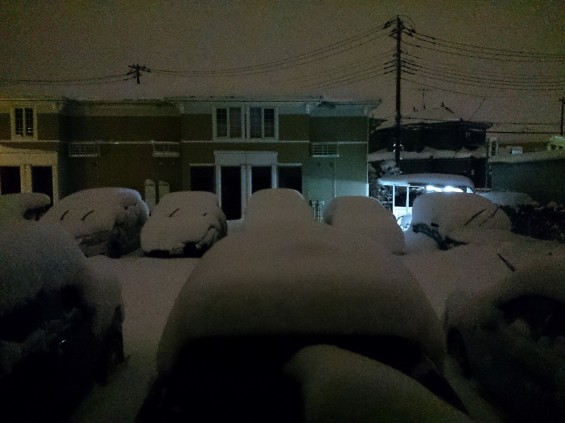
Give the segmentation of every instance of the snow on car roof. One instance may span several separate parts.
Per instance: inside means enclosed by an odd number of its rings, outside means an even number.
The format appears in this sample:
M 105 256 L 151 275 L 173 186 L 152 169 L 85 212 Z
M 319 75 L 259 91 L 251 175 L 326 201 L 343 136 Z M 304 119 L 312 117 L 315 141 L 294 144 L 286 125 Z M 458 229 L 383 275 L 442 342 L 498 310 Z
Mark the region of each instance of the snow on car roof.
M 116 280 L 110 276 L 98 274 L 88 263 L 73 239 L 67 232 L 59 230 L 56 226 L 43 224 L 39 222 L 23 222 L 2 228 L 0 232 L 0 317 L 17 307 L 24 304 L 43 290 L 55 289 L 68 284 L 79 286 L 84 290 L 86 300 L 96 309 L 95 331 L 100 331 L 109 325 L 115 308 L 121 301 L 120 286 Z
M 462 186 L 474 189 L 474 184 L 470 179 L 464 176 L 451 174 L 427 173 L 418 173 L 416 174 L 405 174 L 385 176 L 378 179 L 378 183 L 382 185 L 392 185 L 403 186 L 427 184 L 447 186 L 455 186 L 457 187 Z
M 26 211 L 46 207 L 52 202 L 47 194 L 33 192 L 35 193 L 17 193 L 0 195 L 0 222 L 4 222 L 8 220 L 23 220 Z
M 325 208 L 323 216 L 324 222 L 337 228 L 347 230 L 362 236 L 366 236 L 384 246 L 389 251 L 395 253 L 402 253 L 404 250 L 404 235 L 393 214 L 383 206 L 375 198 L 363 196 L 343 196 L 333 198 Z
M 292 224 L 295 222 L 314 221 L 313 211 L 300 192 L 292 189 L 282 188 L 276 188 L 274 189 L 266 189 L 257 191 L 251 196 L 245 209 L 243 225 L 243 229 L 267 227 L 274 223 L 283 224 Z
M 301 383 L 306 421 L 322 421 L 328 423 L 348 422 L 369 423 L 378 421 L 389 422 L 472 422 L 470 418 L 431 393 L 418 382 L 393 368 L 361 355 L 329 345 L 309 346 L 300 351 L 290 360 L 285 369 L 294 379 Z
M 286 226 L 274 225 L 261 231 L 243 231 L 229 236 L 218 242 L 201 260 L 190 276 L 177 298 L 162 336 L 158 353 L 158 363 L 161 370 L 168 370 L 186 341 L 203 337 L 277 334 L 396 335 L 412 340 L 421 345 L 438 366 L 442 366 L 444 351 L 443 338 L 438 320 L 420 286 L 399 258 L 371 240 L 312 221 Z
M 60 223 L 75 236 L 79 236 L 100 231 L 110 231 L 113 226 L 118 213 L 126 208 L 133 208 L 134 213 L 139 213 L 147 216 L 148 212 L 147 206 L 137 191 L 132 189 L 126 188 L 103 187 L 83 190 L 69 195 L 53 205 L 41 219 L 46 223 Z
M 444 192 L 436 192 L 420 195 L 414 201 L 412 212 L 412 225 L 425 224 L 436 229 L 444 237 L 451 234 L 453 230 L 461 228 L 497 229 L 511 232 L 511 223 L 509 217 L 499 207 L 483 196 L 474 193 Z

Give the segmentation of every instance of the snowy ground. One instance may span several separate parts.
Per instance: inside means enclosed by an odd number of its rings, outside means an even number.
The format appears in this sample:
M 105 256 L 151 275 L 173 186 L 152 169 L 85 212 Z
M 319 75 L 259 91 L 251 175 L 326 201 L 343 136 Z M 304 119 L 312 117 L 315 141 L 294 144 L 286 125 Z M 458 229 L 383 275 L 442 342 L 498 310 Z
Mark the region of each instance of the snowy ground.
M 160 335 L 176 296 L 198 260 L 184 258 L 164 259 L 141 257 L 138 252 L 118 260 L 101 257 L 94 257 L 89 259 L 98 267 L 117 274 L 123 285 L 123 296 L 126 312 L 124 327 L 125 350 L 129 358 L 105 387 L 96 386 L 69 421 L 73 423 L 92 422 L 132 422 L 146 394 L 155 371 L 155 355 Z M 481 271 L 488 272 L 490 277 L 497 273 L 506 271 L 499 261 L 489 263 L 486 248 L 459 247 L 448 252 L 437 250 L 423 238 L 419 243 L 413 241 L 409 243 L 408 254 L 403 257 L 405 264 L 414 273 L 428 295 L 435 310 L 441 316 L 445 298 L 458 282 L 472 274 L 479 278 L 483 277 Z M 485 423 L 499 423 L 505 420 L 480 394 L 476 382 L 462 379 L 453 363 L 448 358 L 446 374 L 468 408 L 472 418 Z M 480 269 L 476 268 L 477 259 L 485 265 Z M 485 255 L 484 261 L 480 254 Z

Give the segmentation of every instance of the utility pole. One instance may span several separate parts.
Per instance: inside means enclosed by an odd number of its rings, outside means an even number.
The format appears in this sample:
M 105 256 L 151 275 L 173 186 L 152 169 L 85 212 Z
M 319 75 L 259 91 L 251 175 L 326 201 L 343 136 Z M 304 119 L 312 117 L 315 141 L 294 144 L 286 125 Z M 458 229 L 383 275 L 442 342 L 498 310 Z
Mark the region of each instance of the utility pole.
M 559 101 L 561 104 L 561 131 L 559 131 L 559 135 L 563 135 L 563 112 L 565 109 L 565 97 L 561 97 L 559 100 Z
M 140 85 L 140 79 L 141 73 L 142 71 L 146 72 L 150 72 L 150 69 L 145 66 L 141 66 L 138 64 L 134 65 L 129 65 L 130 71 L 126 74 L 131 75 L 135 75 L 136 80 L 138 85 L 139 83 Z
M 401 136 L 401 70 L 402 65 L 401 56 L 401 36 L 404 29 L 403 23 L 397 14 L 396 21 L 395 37 L 396 39 L 396 110 L 395 120 L 394 143 L 395 160 L 397 168 L 400 164 Z

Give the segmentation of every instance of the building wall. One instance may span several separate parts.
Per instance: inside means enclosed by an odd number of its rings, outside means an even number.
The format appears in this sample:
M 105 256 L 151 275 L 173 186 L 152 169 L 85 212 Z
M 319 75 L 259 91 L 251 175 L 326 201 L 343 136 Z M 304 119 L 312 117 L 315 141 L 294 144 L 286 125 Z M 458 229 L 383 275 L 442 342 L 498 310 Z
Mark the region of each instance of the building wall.
M 360 141 L 367 142 L 368 132 L 368 118 L 363 116 L 359 117 L 346 116 L 344 117 L 312 117 L 310 121 L 308 138 L 313 142 L 326 142 L 349 141 Z

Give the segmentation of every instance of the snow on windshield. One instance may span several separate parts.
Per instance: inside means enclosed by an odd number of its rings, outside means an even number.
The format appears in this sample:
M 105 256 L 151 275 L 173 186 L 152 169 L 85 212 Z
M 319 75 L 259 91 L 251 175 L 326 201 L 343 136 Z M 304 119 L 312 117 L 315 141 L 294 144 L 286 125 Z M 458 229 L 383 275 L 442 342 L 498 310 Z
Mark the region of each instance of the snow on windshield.
M 0 195 L 0 222 L 5 222 L 9 220 L 22 220 L 26 219 L 26 212 L 32 210 L 45 208 L 50 204 L 51 200 L 46 194 L 40 193 L 16 193 L 14 194 L 8 194 Z
M 306 422 L 315 422 L 337 423 L 346 422 L 371 423 L 376 421 L 391 422 L 471 422 L 470 418 L 437 397 L 416 381 L 391 367 L 358 354 L 332 346 L 324 345 L 317 345 L 305 348 L 297 353 L 286 366 L 286 371 L 300 383 L 303 396 Z
M 275 224 L 260 231 L 245 230 L 227 237 L 217 243 L 200 261 L 177 298 L 162 336 L 158 353 L 159 369 L 167 371 L 186 340 L 214 336 L 233 336 L 253 334 L 326 334 L 397 335 L 418 342 L 441 369 L 444 355 L 444 342 L 439 322 L 421 288 L 400 260 L 373 241 L 312 221 L 283 226 Z
M 118 215 L 123 219 L 140 220 L 145 221 L 148 214 L 148 208 L 138 192 L 133 189 L 104 187 L 105 188 L 94 188 L 76 192 L 64 198 L 49 209 L 41 221 L 48 223 L 60 223 L 75 237 L 81 236 L 98 232 L 111 230 Z
M 255 192 L 249 200 L 245 210 L 245 214 L 243 224 L 243 229 L 268 227 L 274 224 L 291 225 L 297 222 L 305 222 L 314 221 L 313 211 L 304 198 L 298 191 L 284 188 L 278 188 L 274 189 L 266 189 Z
M 218 198 L 214 193 L 181 191 L 166 194 L 154 208 L 150 217 L 142 228 L 141 235 L 141 246 L 144 251 L 161 250 L 171 250 L 175 248 L 183 248 L 185 243 L 199 241 L 205 236 L 210 228 L 215 228 L 219 234 L 223 234 L 227 231 L 225 216 L 218 204 Z
M 325 223 L 337 228 L 349 231 L 358 235 L 367 237 L 381 244 L 389 251 L 396 254 L 400 254 L 404 252 L 404 235 L 393 214 L 379 203 L 377 199 L 371 197 L 355 196 L 343 196 L 333 198 L 324 210 L 323 218 Z

